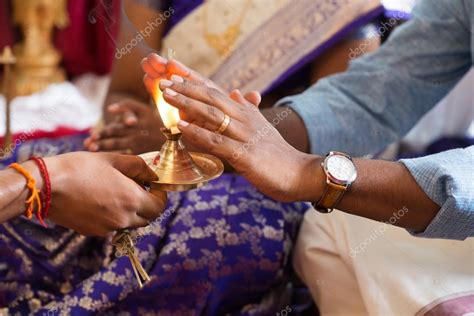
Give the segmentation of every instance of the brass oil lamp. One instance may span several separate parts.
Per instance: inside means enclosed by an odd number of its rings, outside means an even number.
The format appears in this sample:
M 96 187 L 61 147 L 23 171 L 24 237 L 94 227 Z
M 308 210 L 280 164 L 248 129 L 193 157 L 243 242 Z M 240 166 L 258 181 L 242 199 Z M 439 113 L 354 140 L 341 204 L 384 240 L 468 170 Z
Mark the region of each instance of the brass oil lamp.
M 159 152 L 151 152 L 140 155 L 157 175 L 159 180 L 151 183 L 151 190 L 174 191 L 185 191 L 195 189 L 204 185 L 209 181 L 218 177 L 223 173 L 223 163 L 216 157 L 208 154 L 192 152 L 187 151 L 184 144 L 181 139 L 182 134 L 177 127 L 179 119 L 179 110 L 166 102 L 160 89 L 156 87 L 153 98 L 165 127 L 160 130 L 166 136 L 166 141 Z
M 153 94 L 154 102 L 165 126 L 161 131 L 166 136 L 166 141 L 162 146 L 160 151 L 150 152 L 139 155 L 157 175 L 159 180 L 151 183 L 150 190 L 169 191 L 186 191 L 198 188 L 206 184 L 210 181 L 218 177 L 223 173 L 224 167 L 222 161 L 216 157 L 208 154 L 192 152 L 187 151 L 184 144 L 181 139 L 182 135 L 177 126 L 177 124 L 180 118 L 178 109 L 168 104 L 164 99 L 161 91 L 157 86 Z M 141 289 L 151 278 L 141 264 L 135 252 L 134 243 L 128 230 L 118 232 L 113 241 L 116 248 L 129 257 L 134 274 Z

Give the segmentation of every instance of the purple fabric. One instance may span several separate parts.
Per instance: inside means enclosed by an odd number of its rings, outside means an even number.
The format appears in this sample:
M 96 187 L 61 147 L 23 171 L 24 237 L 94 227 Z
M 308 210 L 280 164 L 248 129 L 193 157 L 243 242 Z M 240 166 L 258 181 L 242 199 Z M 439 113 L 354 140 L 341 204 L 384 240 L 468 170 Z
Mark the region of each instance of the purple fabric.
M 385 10 L 384 14 L 385 16 L 386 17 L 390 19 L 390 18 L 394 18 L 404 20 L 409 20 L 411 17 L 411 13 L 407 12 L 392 10 Z
M 174 12 L 170 19 L 170 21 L 167 26 L 166 32 L 165 34 L 170 30 L 176 25 L 191 12 L 198 7 L 203 3 L 203 0 L 170 0 L 170 4 L 173 8 Z
M 50 223 L 48 228 L 42 227 L 37 221 L 19 217 L 0 225 L 0 309 L 7 306 L 11 315 L 117 315 L 121 312 L 128 312 L 132 315 L 265 315 L 275 314 L 290 304 L 291 292 L 287 295 L 288 301 L 274 301 L 267 305 L 264 298 L 278 289 L 287 289 L 292 245 L 294 244 L 302 217 L 308 206 L 304 203 L 279 203 L 261 194 L 241 176 L 226 174 L 198 190 L 170 194 L 167 208 L 163 215 L 139 232 L 134 231 L 139 257 L 153 280 L 139 291 L 128 259 L 117 254 L 108 240 L 81 236 L 72 231 Z M 42 139 L 25 142 L 19 149 L 25 155 L 50 155 L 80 149 L 84 134 L 56 139 Z
M 133 315 L 225 315 L 248 315 L 252 311 L 258 315 L 274 314 L 282 309 L 279 303 L 264 307 L 260 305 L 263 298 L 275 288 L 285 283 L 292 245 L 295 241 L 300 221 L 304 212 L 308 208 L 304 203 L 289 204 L 276 202 L 259 193 L 244 178 L 234 175 L 225 175 L 201 190 L 172 194 L 165 217 L 151 227 L 149 233 L 142 233 L 137 244 L 143 264 L 153 279 L 143 290 L 138 290 L 128 259 L 124 257 L 115 259 L 107 241 L 97 238 L 82 238 L 69 230 L 59 227 L 44 228 L 21 217 L 0 226 L 0 281 L 0 307 L 9 305 L 10 313 L 42 315 L 54 312 L 70 315 L 93 315 L 100 314 L 117 315 L 125 310 Z M 44 307 L 36 310 L 31 303 L 33 298 Z M 107 258 L 111 260 L 107 265 L 103 263 Z

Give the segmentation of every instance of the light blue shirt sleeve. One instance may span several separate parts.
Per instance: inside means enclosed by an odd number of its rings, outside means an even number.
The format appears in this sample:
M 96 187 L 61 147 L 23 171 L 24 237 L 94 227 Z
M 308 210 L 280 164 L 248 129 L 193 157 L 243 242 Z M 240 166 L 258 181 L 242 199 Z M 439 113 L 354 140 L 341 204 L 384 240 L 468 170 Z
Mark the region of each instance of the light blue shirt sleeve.
M 415 232 L 410 232 L 416 236 L 454 239 L 458 239 L 462 240 L 468 237 L 474 236 L 474 145 L 465 149 L 460 149 L 452 150 L 433 155 L 415 159 L 400 160 L 408 169 L 414 177 L 417 182 L 427 195 L 437 204 L 441 206 L 439 212 L 424 232 L 419 233 Z
M 414 9 L 412 19 L 396 30 L 385 44 L 376 52 L 357 59 L 351 62 L 348 71 L 322 80 L 301 94 L 280 100 L 277 105 L 288 105 L 303 119 L 307 129 L 312 153 L 325 154 L 332 150 L 340 150 L 356 156 L 373 153 L 398 140 L 410 130 L 418 120 L 449 92 L 472 66 L 473 57 L 471 51 L 474 5 L 470 0 L 424 0 Z M 447 182 L 450 178 L 452 190 L 468 190 L 470 195 L 474 197 L 474 181 L 457 182 L 460 178 L 453 176 L 455 160 L 461 160 L 468 164 L 471 178 L 474 179 L 472 155 L 460 150 L 449 154 L 453 162 L 444 166 L 440 164 L 445 162 L 436 157 L 428 157 L 418 160 L 403 161 L 427 195 L 442 207 L 440 214 L 421 236 L 463 239 L 471 235 L 474 224 L 473 214 L 474 210 L 473 200 L 456 201 L 458 194 L 454 191 L 449 194 L 430 189 L 432 186 L 447 187 Z M 450 215 L 459 219 L 457 229 L 453 229 L 453 222 L 446 223 L 449 232 L 443 230 L 444 222 Z M 427 177 L 426 168 L 435 168 L 436 176 Z

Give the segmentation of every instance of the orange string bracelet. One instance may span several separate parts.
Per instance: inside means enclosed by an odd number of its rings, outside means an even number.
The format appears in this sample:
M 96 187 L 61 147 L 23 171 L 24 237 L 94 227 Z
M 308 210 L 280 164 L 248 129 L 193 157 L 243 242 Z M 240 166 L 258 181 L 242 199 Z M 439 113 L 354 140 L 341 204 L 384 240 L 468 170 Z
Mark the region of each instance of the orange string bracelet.
M 13 163 L 8 167 L 15 170 L 23 175 L 27 181 L 26 187 L 31 191 L 29 198 L 28 198 L 25 203 L 27 207 L 24 215 L 31 220 L 35 207 L 35 202 L 38 209 L 37 211 L 41 214 L 41 208 L 42 208 L 40 195 L 40 191 L 36 187 L 36 180 L 27 170 L 17 163 Z

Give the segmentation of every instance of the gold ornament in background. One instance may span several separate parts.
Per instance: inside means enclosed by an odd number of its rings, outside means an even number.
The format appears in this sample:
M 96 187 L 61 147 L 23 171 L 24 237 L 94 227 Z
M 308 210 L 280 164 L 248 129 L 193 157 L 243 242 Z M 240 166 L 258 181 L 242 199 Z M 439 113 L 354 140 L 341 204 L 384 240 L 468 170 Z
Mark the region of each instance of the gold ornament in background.
M 66 77 L 64 70 L 59 67 L 62 56 L 53 46 L 53 36 L 54 26 L 61 29 L 69 25 L 69 20 L 67 12 L 67 0 L 13 0 L 13 22 L 20 27 L 23 35 L 23 40 L 14 46 L 13 50 L 17 59 L 17 63 L 15 69 L 15 80 L 13 90 L 13 95 L 28 95 L 46 88 L 50 84 L 64 81 Z
M 224 32 L 220 33 L 211 33 L 208 28 L 208 16 L 207 12 L 209 4 L 209 0 L 204 4 L 203 12 L 204 37 L 206 41 L 211 47 L 215 49 L 217 53 L 221 56 L 225 56 L 229 54 L 233 50 L 238 39 L 241 34 L 241 25 L 244 18 L 251 4 L 251 0 L 247 0 L 242 11 L 235 22 L 228 26 Z
M 11 114 L 10 103 L 12 98 L 11 89 L 13 81 L 11 71 L 12 66 L 16 63 L 16 59 L 11 50 L 9 46 L 5 46 L 0 57 L 0 64 L 3 65 L 3 70 L 2 87 L 3 85 L 2 93 L 5 99 L 5 131 L 2 149 L 0 153 L 0 159 L 6 158 L 11 156 L 11 152 L 13 140 L 11 130 Z

